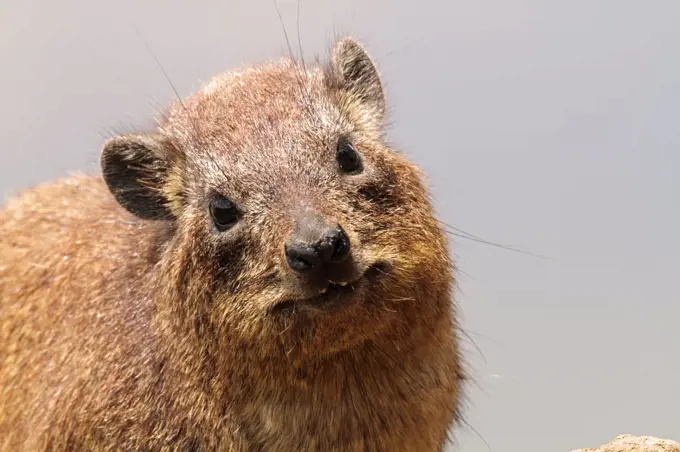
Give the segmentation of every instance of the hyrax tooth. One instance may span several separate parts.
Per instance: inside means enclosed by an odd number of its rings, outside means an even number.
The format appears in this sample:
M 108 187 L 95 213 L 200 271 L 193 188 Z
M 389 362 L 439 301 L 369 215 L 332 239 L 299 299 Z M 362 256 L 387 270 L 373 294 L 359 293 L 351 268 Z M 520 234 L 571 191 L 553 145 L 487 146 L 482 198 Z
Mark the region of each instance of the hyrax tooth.
M 349 283 L 347 282 L 339 282 L 338 284 L 341 286 L 345 286 Z
M 319 293 L 322 294 L 326 292 L 327 290 L 327 288 L 321 288 L 320 290 L 319 288 Z

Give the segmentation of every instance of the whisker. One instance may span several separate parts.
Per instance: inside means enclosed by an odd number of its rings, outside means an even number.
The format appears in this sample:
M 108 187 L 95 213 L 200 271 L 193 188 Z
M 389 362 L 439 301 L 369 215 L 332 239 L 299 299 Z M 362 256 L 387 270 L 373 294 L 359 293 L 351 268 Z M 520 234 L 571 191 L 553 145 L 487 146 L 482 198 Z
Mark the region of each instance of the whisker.
M 303 98 L 306 101 L 305 108 L 312 119 L 314 116 L 312 109 L 311 97 L 309 92 L 308 92 L 295 58 L 290 41 L 280 9 L 278 6 L 277 0 L 273 0 L 276 11 L 279 19 L 286 43 L 290 58 L 293 64 L 301 93 Z M 304 61 L 301 54 L 302 62 L 302 66 L 304 67 Z M 298 4 L 298 18 L 299 16 L 299 2 Z M 299 23 L 298 25 L 298 38 L 299 36 Z M 307 75 L 306 68 L 305 70 L 305 76 Z
M 489 451 L 493 451 L 490 445 L 481 435 L 472 425 L 463 418 L 462 417 L 458 420 L 464 425 L 475 433 L 475 434 L 485 445 Z
M 306 73 L 306 65 L 304 59 L 304 55 L 302 47 L 300 31 L 300 6 L 301 0 L 297 0 L 296 24 L 298 45 L 300 56 L 301 61 L 303 69 Z
M 398 298 L 393 298 L 389 301 L 398 301 L 402 302 L 407 301 L 415 301 L 417 300 L 413 297 L 400 297 Z
M 484 363 L 484 364 L 488 364 L 486 357 L 476 342 L 468 333 L 468 332 L 459 325 L 458 326 L 458 330 L 472 343 L 474 347 L 481 357 Z
M 294 322 L 292 320 L 282 331 L 277 334 L 282 335 L 291 328 Z
M 140 31 L 135 26 L 135 30 L 143 44 L 154 60 L 173 91 L 177 99 L 190 121 L 195 132 L 194 137 L 196 144 L 200 146 L 203 142 L 200 138 L 200 130 L 197 125 L 193 116 L 188 109 L 171 79 L 157 57 L 143 37 Z M 214 158 L 210 152 L 205 153 L 212 162 L 227 180 L 228 177 L 221 166 Z
M 522 250 L 518 248 L 490 241 L 474 235 L 454 226 L 448 224 L 440 220 L 438 220 L 444 227 L 445 232 L 457 237 L 499 248 L 509 251 L 511 251 L 542 259 L 550 260 L 554 260 L 554 258 L 548 256 L 544 256 Z

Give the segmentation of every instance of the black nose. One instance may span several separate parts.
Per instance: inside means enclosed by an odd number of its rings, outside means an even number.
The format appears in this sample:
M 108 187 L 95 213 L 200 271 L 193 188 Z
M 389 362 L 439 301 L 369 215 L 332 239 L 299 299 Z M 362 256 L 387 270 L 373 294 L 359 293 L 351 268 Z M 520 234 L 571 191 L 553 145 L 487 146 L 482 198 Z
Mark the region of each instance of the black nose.
M 329 264 L 342 262 L 349 256 L 350 248 L 350 241 L 348 236 L 344 229 L 339 225 L 335 227 L 324 231 L 320 239 L 311 243 L 295 241 L 285 246 L 285 250 L 286 258 L 289 266 L 294 270 L 298 272 L 303 272 Z

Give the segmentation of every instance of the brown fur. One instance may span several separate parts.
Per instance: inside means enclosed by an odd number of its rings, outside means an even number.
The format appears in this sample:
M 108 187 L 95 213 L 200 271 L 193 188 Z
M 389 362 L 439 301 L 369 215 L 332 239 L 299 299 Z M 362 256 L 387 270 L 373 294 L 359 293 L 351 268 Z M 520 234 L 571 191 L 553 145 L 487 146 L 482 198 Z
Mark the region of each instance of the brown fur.
M 102 164 L 105 178 L 80 175 L 41 185 L 8 202 L 0 216 L 0 451 L 70 450 L 302 451 L 307 450 L 440 451 L 458 411 L 462 376 L 452 299 L 452 268 L 445 239 L 435 219 L 419 170 L 383 142 L 384 104 L 381 82 L 369 57 L 355 41 L 346 38 L 335 43 L 330 64 L 305 68 L 286 60 L 220 75 L 195 95 L 169 109 L 157 133 L 113 137 L 104 146 Z M 282 245 L 293 229 L 297 213 L 310 208 L 341 223 L 351 238 L 355 274 L 381 262 L 380 271 L 356 289 L 353 304 L 334 312 L 318 312 L 297 306 L 291 311 L 274 312 L 272 308 L 282 301 L 310 296 L 309 290 L 286 266 Z M 213 189 L 227 195 L 244 213 L 236 228 L 220 234 L 211 229 L 205 199 Z M 349 134 L 364 160 L 365 172 L 351 177 L 338 174 L 334 151 L 339 134 Z

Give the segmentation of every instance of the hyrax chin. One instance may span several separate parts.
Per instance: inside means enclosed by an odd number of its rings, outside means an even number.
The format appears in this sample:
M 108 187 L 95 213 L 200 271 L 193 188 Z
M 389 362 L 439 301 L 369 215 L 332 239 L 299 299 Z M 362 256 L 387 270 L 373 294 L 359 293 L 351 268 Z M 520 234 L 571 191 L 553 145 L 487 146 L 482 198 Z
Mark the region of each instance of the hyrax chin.
M 38 186 L 9 201 L 0 214 L 0 450 L 6 451 L 65 450 L 307 451 L 440 451 L 458 414 L 462 375 L 452 300 L 452 263 L 419 170 L 382 140 L 386 104 L 378 71 L 361 45 L 349 37 L 335 42 L 327 65 L 303 66 L 287 59 L 218 76 L 192 96 L 169 109 L 154 132 L 117 136 L 104 143 L 101 157 L 102 177 L 76 176 Z

